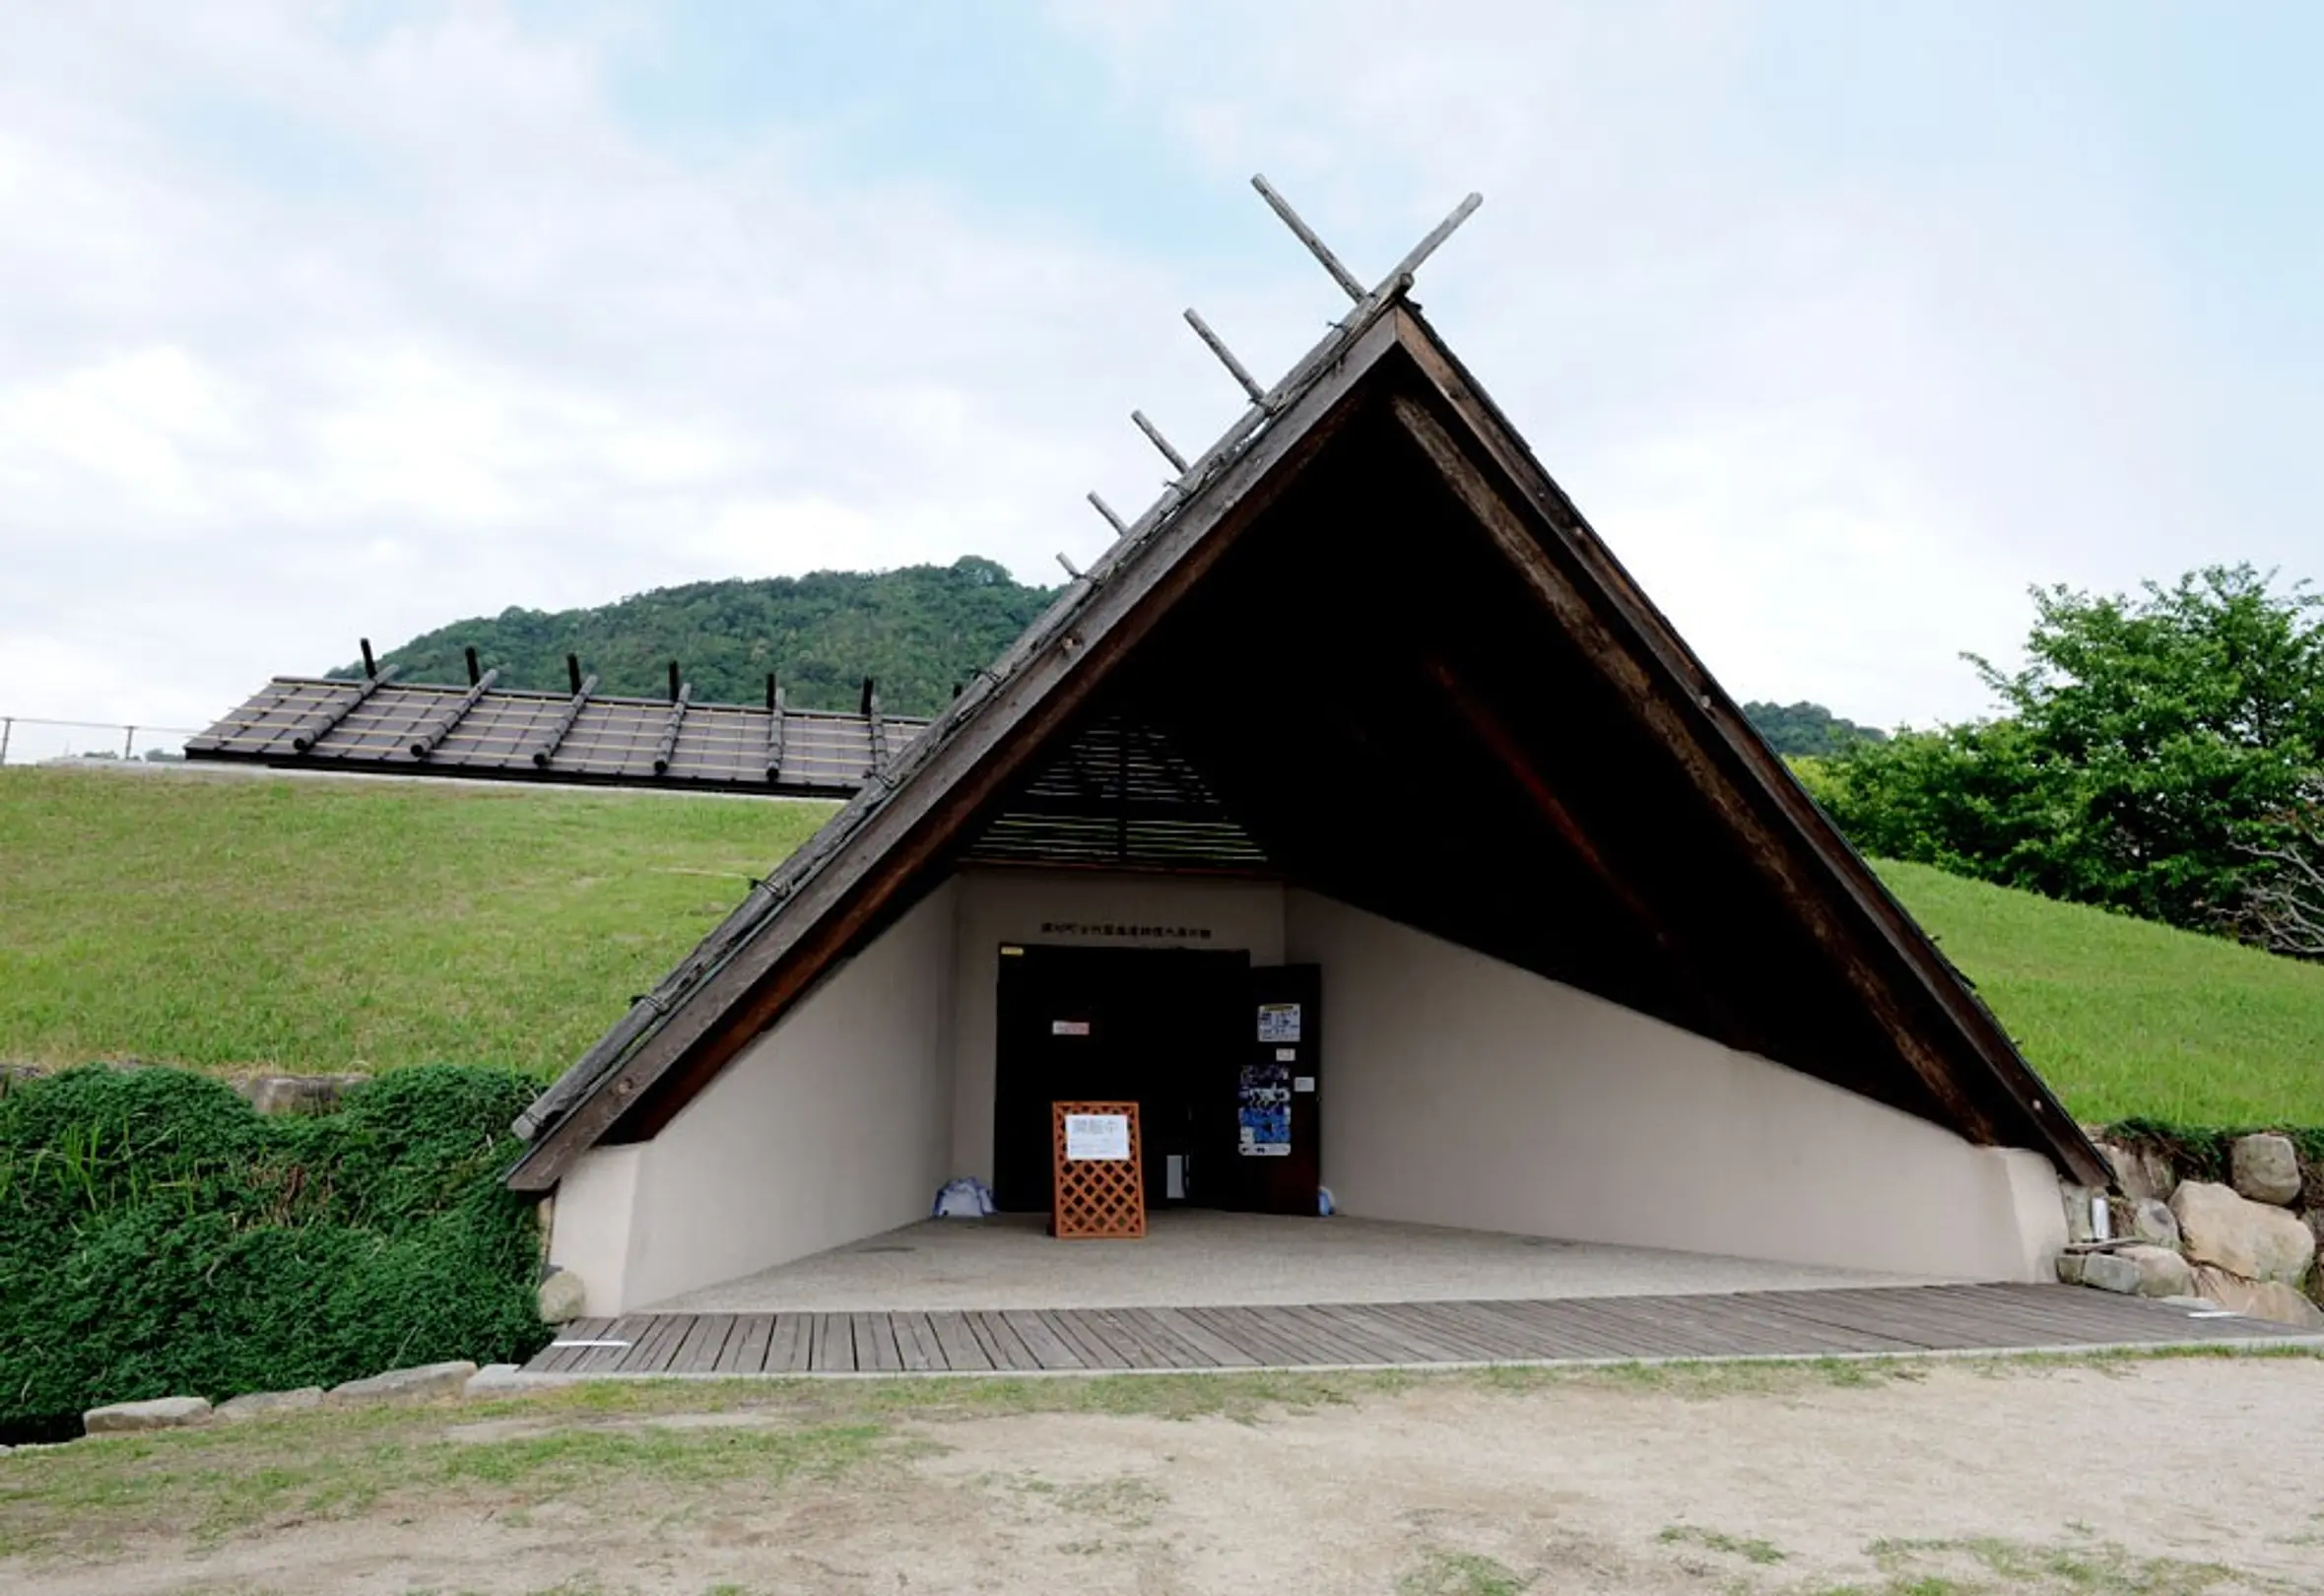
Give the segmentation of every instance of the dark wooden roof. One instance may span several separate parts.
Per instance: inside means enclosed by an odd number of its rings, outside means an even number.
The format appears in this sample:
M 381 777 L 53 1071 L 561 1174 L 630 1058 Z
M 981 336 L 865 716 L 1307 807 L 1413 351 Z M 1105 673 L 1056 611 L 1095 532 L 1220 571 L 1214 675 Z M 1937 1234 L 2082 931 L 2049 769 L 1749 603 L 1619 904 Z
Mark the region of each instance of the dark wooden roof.
M 2105 1165 L 1966 983 L 1830 825 L 1414 308 L 1404 279 L 1383 285 L 1181 477 L 1011 649 L 631 1011 L 518 1121 L 533 1145 L 508 1178 L 518 1190 L 546 1190 L 586 1147 L 651 1136 L 833 965 L 883 931 L 1052 779 L 1059 753 L 1109 721 L 1153 729 L 1282 878 L 1804 1072 L 1989 1144 L 2037 1148 L 2084 1180 L 2104 1183 Z
M 922 719 L 880 715 L 861 713 L 547 693 L 380 681 L 279 677 L 185 746 L 188 759 L 254 763 L 290 768 L 846 797 L 859 790 L 878 760 L 891 756 L 928 723 Z M 770 738 L 777 715 L 782 723 L 778 758 Z

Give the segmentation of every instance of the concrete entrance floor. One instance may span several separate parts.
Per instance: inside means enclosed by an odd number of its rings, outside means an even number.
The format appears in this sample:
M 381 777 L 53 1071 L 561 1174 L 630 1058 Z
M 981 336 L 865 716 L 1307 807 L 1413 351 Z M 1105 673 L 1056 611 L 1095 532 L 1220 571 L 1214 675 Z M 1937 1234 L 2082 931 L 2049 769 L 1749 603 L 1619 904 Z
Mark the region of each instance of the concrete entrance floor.
M 1054 1240 L 1045 1234 L 1043 1215 L 927 1221 L 655 1304 L 643 1311 L 703 1313 L 901 1311 L 1317 1304 L 1530 1299 L 1933 1284 L 1928 1278 L 1586 1243 L 1348 1218 L 1313 1219 L 1172 1210 L 1153 1214 L 1142 1241 Z

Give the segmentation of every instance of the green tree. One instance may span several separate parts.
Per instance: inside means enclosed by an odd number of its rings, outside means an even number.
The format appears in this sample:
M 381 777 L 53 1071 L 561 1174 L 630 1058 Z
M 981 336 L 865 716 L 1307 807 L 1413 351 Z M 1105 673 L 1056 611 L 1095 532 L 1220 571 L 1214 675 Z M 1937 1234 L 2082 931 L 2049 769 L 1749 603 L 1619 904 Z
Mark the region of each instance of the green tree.
M 1969 656 L 2008 713 L 1991 721 L 1904 735 L 1882 747 L 1861 746 L 1827 772 L 1827 807 L 1860 847 L 2075 900 L 2098 903 L 2187 927 L 2215 927 L 2232 918 L 2269 866 L 2255 851 L 2277 833 L 2305 781 L 2324 762 L 2324 601 L 2245 565 L 2206 567 L 2167 587 L 2150 581 L 2138 596 L 2095 596 L 2061 586 L 2037 589 L 2025 668 L 2011 673 Z

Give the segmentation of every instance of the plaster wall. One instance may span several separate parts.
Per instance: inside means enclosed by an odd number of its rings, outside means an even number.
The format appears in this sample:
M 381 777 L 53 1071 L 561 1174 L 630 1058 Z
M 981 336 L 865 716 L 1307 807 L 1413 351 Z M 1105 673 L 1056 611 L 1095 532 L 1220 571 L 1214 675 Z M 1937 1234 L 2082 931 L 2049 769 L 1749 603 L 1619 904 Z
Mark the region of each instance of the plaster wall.
M 627 1234 L 617 1271 L 611 1241 L 573 1239 L 565 1253 L 580 1265 L 592 1313 L 622 1312 L 926 1218 L 932 1194 L 946 1177 L 952 1115 L 953 935 L 957 889 L 949 882 L 923 900 L 753 1043 L 650 1143 L 617 1150 L 634 1159 Z M 568 1230 L 567 1192 L 561 1190 L 557 1231 Z M 610 1189 L 596 1210 L 615 1206 Z
M 2039 1153 L 1979 1148 L 1938 1126 L 1756 1056 L 1742 1053 L 1582 992 L 1308 891 L 1287 893 L 1287 956 L 1324 968 L 1323 1174 L 1342 1212 L 1361 1217 L 1960 1279 L 2042 1280 L 2065 1237 L 2053 1174 Z
M 561 1179 L 552 1206 L 550 1263 L 576 1275 L 584 1283 L 584 1314 L 603 1315 L 624 1311 L 637 1164 L 646 1147 L 640 1144 L 593 1148 L 581 1155 Z
M 958 906 L 955 945 L 951 1173 L 992 1180 L 999 947 L 1004 943 L 1247 951 L 1254 966 L 1284 963 L 1286 891 L 1280 883 L 1145 874 L 1011 869 L 966 869 L 955 880 Z

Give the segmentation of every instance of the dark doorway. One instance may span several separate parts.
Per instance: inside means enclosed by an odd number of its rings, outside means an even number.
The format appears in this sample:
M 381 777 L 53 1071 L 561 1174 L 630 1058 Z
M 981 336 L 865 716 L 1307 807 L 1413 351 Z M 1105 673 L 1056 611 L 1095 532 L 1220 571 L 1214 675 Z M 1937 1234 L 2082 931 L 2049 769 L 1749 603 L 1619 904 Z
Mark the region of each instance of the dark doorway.
M 1052 1204 L 1051 1103 L 1069 1099 L 1129 1100 L 1139 1103 L 1148 1207 L 1190 1200 L 1222 1207 L 1222 1199 L 1203 1192 L 1204 1169 L 1226 1170 L 1233 1159 L 1234 1113 L 1250 969 L 1245 952 L 1010 946 L 1001 950 L 997 1008 L 994 1194 L 1003 1211 L 1046 1212 Z

